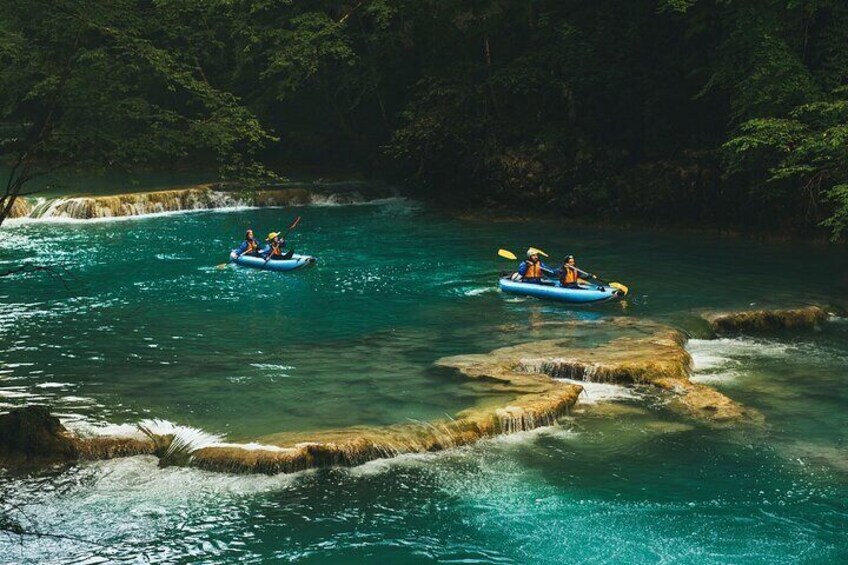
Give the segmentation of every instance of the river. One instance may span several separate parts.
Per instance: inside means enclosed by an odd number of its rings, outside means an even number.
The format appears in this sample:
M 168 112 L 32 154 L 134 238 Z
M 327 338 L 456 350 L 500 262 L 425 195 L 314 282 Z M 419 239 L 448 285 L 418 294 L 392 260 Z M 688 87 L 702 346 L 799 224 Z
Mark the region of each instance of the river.
M 28 260 L 67 269 L 61 280 L 45 272 L 0 279 L 0 410 L 31 403 L 49 403 L 70 429 L 83 430 L 158 418 L 239 443 L 277 432 L 422 421 L 456 413 L 492 395 L 432 363 L 448 354 L 479 353 L 532 339 L 541 323 L 571 320 L 593 323 L 615 315 L 651 319 L 689 331 L 696 381 L 710 384 L 766 418 L 762 429 L 713 428 L 670 412 L 661 397 L 625 387 L 589 385 L 578 410 L 555 426 L 443 452 L 378 460 L 352 469 L 328 469 L 268 477 L 219 474 L 187 468 L 158 468 L 155 457 L 138 457 L 82 464 L 41 474 L 0 477 L 4 504 L 22 505 L 29 526 L 65 537 L 0 537 L 0 561 L 42 563 L 150 562 L 185 563 L 261 562 L 520 563 L 536 562 L 721 563 L 833 562 L 848 561 L 848 322 L 837 317 L 816 330 L 709 339 L 693 320 L 693 311 L 840 302 L 848 289 L 848 255 L 844 247 L 725 238 L 711 235 L 579 228 L 551 220 L 518 222 L 457 219 L 400 197 L 370 203 L 261 209 L 243 208 L 98 221 L 12 221 L 0 228 L 0 269 Z M 625 301 L 578 308 L 504 295 L 496 290 L 497 272 L 515 267 L 495 254 L 502 246 L 520 254 L 531 244 L 556 257 L 572 252 L 581 267 L 631 287 Z M 290 239 L 296 250 L 318 256 L 318 266 L 291 275 L 221 265 L 248 225 L 262 234 L 285 227 L 297 214 L 304 219 Z

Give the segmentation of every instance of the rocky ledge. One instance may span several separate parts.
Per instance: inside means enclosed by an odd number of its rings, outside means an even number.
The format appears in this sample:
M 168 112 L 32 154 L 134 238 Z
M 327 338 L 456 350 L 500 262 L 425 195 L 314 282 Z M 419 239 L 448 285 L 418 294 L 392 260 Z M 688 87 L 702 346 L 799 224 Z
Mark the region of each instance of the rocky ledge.
M 773 332 L 791 329 L 808 329 L 815 328 L 826 322 L 831 316 L 839 313 L 841 309 L 816 305 L 808 305 L 792 308 L 770 309 L 757 309 L 722 312 L 703 312 L 699 315 L 707 322 L 716 334 L 763 333 Z
M 486 392 L 490 400 L 445 419 L 380 427 L 354 427 L 314 432 L 286 432 L 263 437 L 251 444 L 229 444 L 214 440 L 199 443 L 181 435 L 180 429 L 164 431 L 142 425 L 133 437 L 80 437 L 66 430 L 47 408 L 35 406 L 16 410 L 0 418 L 0 464 L 9 465 L 18 462 L 58 462 L 149 454 L 159 456 L 161 465 L 185 465 L 218 471 L 248 473 L 281 473 L 328 466 L 354 466 L 376 459 L 411 453 L 427 453 L 469 444 L 482 439 L 552 425 L 574 407 L 583 388 L 572 380 L 653 386 L 670 394 L 670 406 L 691 417 L 711 425 L 759 421 L 759 415 L 706 385 L 690 382 L 691 359 L 685 348 L 686 335 L 668 326 L 629 318 L 615 318 L 589 324 L 577 322 L 550 325 L 547 330 L 557 337 L 500 348 L 484 354 L 461 355 L 440 359 L 436 365 L 459 372 Z
M 471 378 L 489 378 L 508 379 L 530 374 L 543 374 L 555 379 L 624 384 L 647 384 L 674 393 L 673 406 L 700 420 L 715 424 L 723 424 L 745 420 L 760 420 L 759 416 L 708 386 L 690 381 L 691 358 L 685 348 L 686 336 L 679 331 L 665 325 L 628 318 L 615 318 L 596 325 L 598 332 L 609 332 L 609 325 L 623 335 L 590 347 L 580 345 L 587 339 L 585 326 L 578 337 L 537 341 L 498 349 L 482 355 L 463 355 L 439 360 L 439 365 L 456 368 Z

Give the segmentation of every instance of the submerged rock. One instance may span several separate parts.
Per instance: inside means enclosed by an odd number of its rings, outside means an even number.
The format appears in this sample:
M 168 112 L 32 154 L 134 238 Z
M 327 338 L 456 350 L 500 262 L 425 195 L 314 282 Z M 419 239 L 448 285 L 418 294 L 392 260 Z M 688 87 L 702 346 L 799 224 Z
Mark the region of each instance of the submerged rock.
M 761 309 L 726 312 L 708 312 L 700 315 L 708 322 L 714 332 L 718 334 L 771 332 L 789 329 L 805 329 L 814 328 L 827 321 L 829 314 L 824 307 L 815 305 L 801 307 L 778 309 Z

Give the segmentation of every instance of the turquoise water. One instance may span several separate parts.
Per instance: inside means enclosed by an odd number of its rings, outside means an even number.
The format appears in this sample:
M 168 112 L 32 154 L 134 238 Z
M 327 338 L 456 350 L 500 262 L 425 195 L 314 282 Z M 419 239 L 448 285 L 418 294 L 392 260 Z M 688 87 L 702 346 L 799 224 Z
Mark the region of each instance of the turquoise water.
M 49 402 L 70 426 L 85 427 L 157 417 L 242 441 L 281 431 L 402 422 L 440 417 L 486 400 L 485 393 L 455 375 L 433 369 L 432 362 L 445 355 L 476 353 L 546 335 L 545 322 L 625 315 L 662 321 L 699 331 L 691 310 L 832 301 L 848 292 L 846 249 L 804 244 L 753 242 L 700 235 L 572 229 L 553 222 L 521 223 L 454 220 L 415 203 L 393 200 L 372 205 L 195 213 L 96 223 L 15 222 L 0 228 L 0 269 L 28 259 L 69 268 L 64 283 L 44 273 L 0 279 L 0 409 L 32 402 Z M 848 323 L 837 319 L 819 331 L 691 342 L 697 377 L 765 415 L 764 430 L 710 429 L 667 411 L 656 394 L 618 390 L 616 401 L 590 403 L 603 394 L 590 388 L 586 404 L 556 428 L 494 440 L 441 454 L 374 462 L 361 467 L 270 477 L 227 476 L 190 469 L 158 469 L 152 457 L 86 464 L 44 475 L 3 479 L 3 499 L 26 506 L 27 522 L 42 531 L 63 533 L 76 539 L 0 539 L 0 561 L 68 563 L 126 561 L 179 562 L 461 562 L 465 563 L 600 562 L 752 563 L 845 561 L 848 557 L 848 420 Z M 505 296 L 493 290 L 497 272 L 512 266 L 494 254 L 500 246 L 519 252 L 529 243 L 556 254 L 575 253 L 581 266 L 631 287 L 627 302 L 579 308 Z M 218 266 L 249 224 L 262 233 L 284 227 L 298 213 L 304 220 L 292 239 L 297 250 L 319 256 L 317 268 L 288 275 Z

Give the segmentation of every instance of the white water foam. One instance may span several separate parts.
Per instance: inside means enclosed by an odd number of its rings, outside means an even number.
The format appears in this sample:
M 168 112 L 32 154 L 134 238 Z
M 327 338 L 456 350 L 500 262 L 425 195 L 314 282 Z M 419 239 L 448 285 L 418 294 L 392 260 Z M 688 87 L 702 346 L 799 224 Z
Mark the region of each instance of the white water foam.
M 576 380 L 564 379 L 555 379 L 560 382 L 579 385 L 583 387 L 583 391 L 578 398 L 578 403 L 591 405 L 603 402 L 609 402 L 625 400 L 637 400 L 643 397 L 633 389 L 622 385 L 615 384 Z
M 162 436 L 173 435 L 174 439 L 165 456 L 181 453 L 189 455 L 197 450 L 208 447 L 236 448 L 251 451 L 285 452 L 291 449 L 256 442 L 240 443 L 223 442 L 224 435 L 210 433 L 198 428 L 176 424 L 170 421 L 162 419 L 148 419 L 142 420 L 136 424 L 110 424 L 103 422 L 96 422 L 70 415 L 68 419 L 62 422 L 69 429 L 82 437 L 111 437 L 130 438 L 143 440 L 151 435 Z
M 3 226 L 16 226 L 35 223 L 66 224 L 82 224 L 116 222 L 140 220 L 152 218 L 202 212 L 219 213 L 226 213 L 256 209 L 261 207 L 245 205 L 234 205 L 225 207 L 211 208 L 195 208 L 182 210 L 155 212 L 131 215 L 98 217 L 94 218 L 73 218 L 64 216 L 52 217 L 28 217 L 9 219 L 4 222 Z
M 744 371 L 744 361 L 756 357 L 781 357 L 789 355 L 790 346 L 777 342 L 763 339 L 741 338 L 722 338 L 713 340 L 693 339 L 688 341 L 686 347 L 693 360 L 693 373 L 691 377 L 692 382 L 709 383 L 724 383 L 737 379 Z
M 153 435 L 172 435 L 173 439 L 164 457 L 179 454 L 190 454 L 200 449 L 220 442 L 224 439 L 224 435 L 213 434 L 198 428 L 187 426 L 178 425 L 166 420 L 156 419 L 139 421 L 138 427 L 141 431 Z
M 487 287 L 480 287 L 468 289 L 464 289 L 461 293 L 465 296 L 480 296 L 489 293 L 496 292 L 499 290 L 494 286 L 489 286 Z
M 289 371 L 295 369 L 295 366 L 277 364 L 259 363 L 251 363 L 250 366 L 261 369 L 281 371 Z
M 62 424 L 74 433 L 82 437 L 110 437 L 129 438 L 141 440 L 148 438 L 135 424 L 111 424 L 104 422 L 98 422 L 81 417 L 75 417 L 70 419 L 63 419 Z

